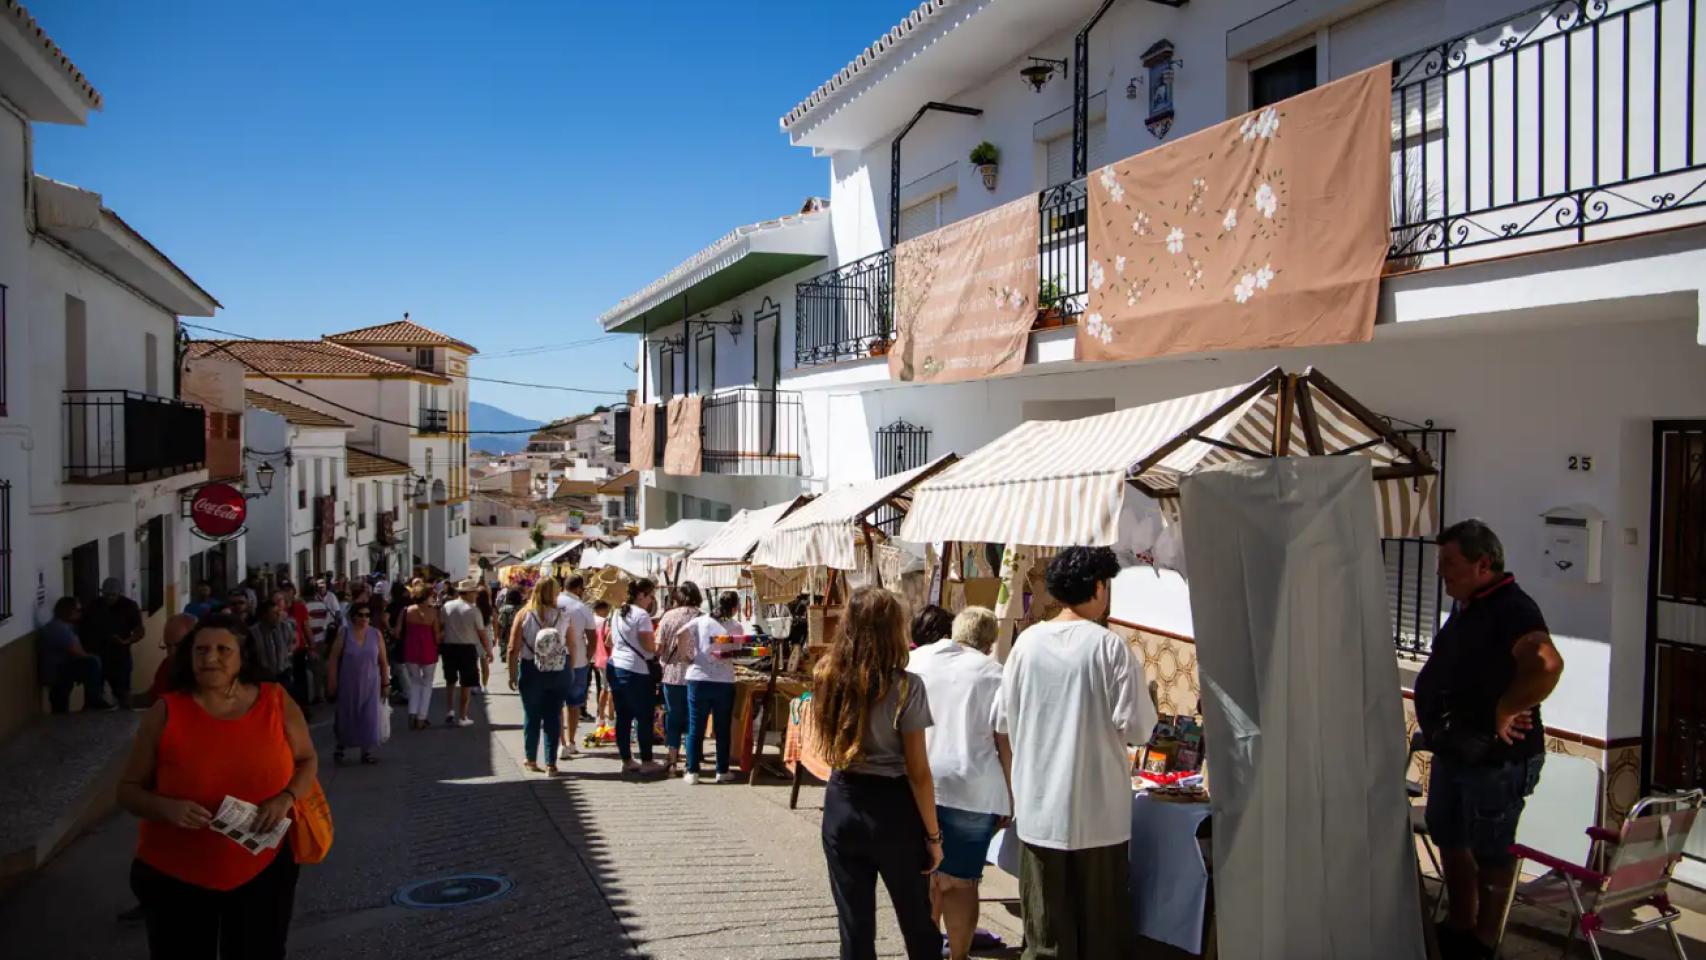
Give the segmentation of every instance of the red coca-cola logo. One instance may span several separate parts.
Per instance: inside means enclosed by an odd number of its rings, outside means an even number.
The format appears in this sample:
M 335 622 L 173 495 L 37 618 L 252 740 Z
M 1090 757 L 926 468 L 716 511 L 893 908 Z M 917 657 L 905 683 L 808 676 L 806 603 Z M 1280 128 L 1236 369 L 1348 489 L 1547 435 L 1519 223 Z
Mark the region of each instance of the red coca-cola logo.
M 246 500 L 241 492 L 229 484 L 211 484 L 198 490 L 192 504 L 192 521 L 202 533 L 212 537 L 225 537 L 236 533 L 243 525 L 246 515 Z

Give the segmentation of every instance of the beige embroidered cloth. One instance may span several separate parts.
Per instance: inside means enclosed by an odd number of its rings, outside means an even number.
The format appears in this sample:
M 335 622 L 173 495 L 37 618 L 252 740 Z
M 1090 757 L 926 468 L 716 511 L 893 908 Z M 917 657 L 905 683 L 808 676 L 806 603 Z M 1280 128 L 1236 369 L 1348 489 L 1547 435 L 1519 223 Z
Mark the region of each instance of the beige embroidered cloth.
M 631 409 L 630 432 L 630 468 L 637 471 L 651 470 L 656 468 L 655 455 L 656 404 L 636 404 Z
M 1089 216 L 1088 305 L 1077 334 L 1076 354 L 1079 360 L 1118 361 L 1217 350 L 1274 348 L 1364 342 L 1372 337 L 1381 274 L 1389 244 L 1391 169 L 1390 65 L 1382 65 L 1105 167 L 1088 178 Z
M 665 473 L 677 476 L 695 476 L 700 474 L 701 454 L 701 427 L 702 399 L 698 396 L 672 398 L 667 407 L 667 430 L 663 469 Z
M 889 355 L 890 379 L 921 382 L 951 382 L 1019 372 L 1023 367 L 1028 339 L 1037 311 L 1038 198 L 1035 194 L 902 243 L 895 250 L 895 343 Z

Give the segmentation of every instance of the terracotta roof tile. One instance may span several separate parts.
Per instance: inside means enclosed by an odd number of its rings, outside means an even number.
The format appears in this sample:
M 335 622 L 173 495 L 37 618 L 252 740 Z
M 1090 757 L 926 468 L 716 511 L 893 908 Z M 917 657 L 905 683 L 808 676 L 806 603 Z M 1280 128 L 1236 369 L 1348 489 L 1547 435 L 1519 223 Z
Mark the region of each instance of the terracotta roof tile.
M 368 452 L 351 446 L 346 452 L 346 473 L 353 478 L 392 475 L 408 475 L 411 469 L 408 463 Z
M 274 374 L 340 374 L 360 376 L 422 376 L 442 381 L 446 378 L 339 344 L 310 340 L 202 340 L 191 342 L 191 353 L 196 356 L 218 355 L 231 357 L 255 372 Z
M 289 401 L 254 390 L 245 390 L 245 398 L 247 406 L 268 411 L 282 416 L 287 422 L 303 426 L 340 429 L 352 429 L 353 425 L 326 413 Z
M 437 345 L 446 345 L 455 347 L 471 354 L 478 353 L 477 349 L 465 342 L 430 329 L 408 320 L 402 320 L 329 335 L 323 339 L 331 342 L 355 345 L 390 345 L 397 344 L 430 346 Z
M 58 45 L 43 30 L 24 5 L 13 0 L 5 0 L 5 10 L 15 27 L 40 53 L 50 64 L 68 77 L 90 107 L 96 110 L 103 109 L 103 100 L 101 95 Z
M 636 486 L 638 479 L 637 471 L 630 470 L 602 482 L 598 488 L 599 494 L 612 495 L 619 494 L 627 488 Z

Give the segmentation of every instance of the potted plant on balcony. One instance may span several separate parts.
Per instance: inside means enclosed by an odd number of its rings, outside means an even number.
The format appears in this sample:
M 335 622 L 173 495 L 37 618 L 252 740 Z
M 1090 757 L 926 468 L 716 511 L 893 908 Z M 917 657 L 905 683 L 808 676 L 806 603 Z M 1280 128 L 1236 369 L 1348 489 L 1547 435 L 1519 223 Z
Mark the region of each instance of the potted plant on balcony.
M 1052 281 L 1046 279 L 1039 282 L 1038 314 L 1033 326 L 1033 330 L 1051 329 L 1063 326 L 1064 316 L 1061 306 L 1065 298 L 1064 292 Z
M 990 141 L 983 141 L 972 150 L 969 156 L 969 162 L 978 168 L 986 189 L 992 191 L 996 189 L 999 157 L 999 151 Z

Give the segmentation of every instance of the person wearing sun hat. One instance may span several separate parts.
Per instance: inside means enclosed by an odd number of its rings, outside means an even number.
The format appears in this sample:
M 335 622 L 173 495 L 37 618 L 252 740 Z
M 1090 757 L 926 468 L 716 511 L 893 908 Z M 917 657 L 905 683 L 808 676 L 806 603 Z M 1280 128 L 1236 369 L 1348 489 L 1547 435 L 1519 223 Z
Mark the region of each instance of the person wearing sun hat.
M 446 685 L 447 724 L 454 726 L 468 726 L 473 722 L 468 715 L 472 690 L 482 685 L 480 663 L 490 661 L 490 641 L 484 616 L 473 602 L 481 585 L 477 578 L 469 578 L 457 584 L 457 597 L 443 606 L 444 634 L 440 650 Z

